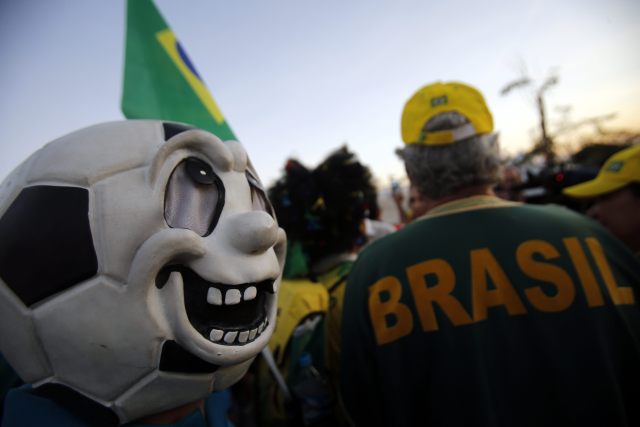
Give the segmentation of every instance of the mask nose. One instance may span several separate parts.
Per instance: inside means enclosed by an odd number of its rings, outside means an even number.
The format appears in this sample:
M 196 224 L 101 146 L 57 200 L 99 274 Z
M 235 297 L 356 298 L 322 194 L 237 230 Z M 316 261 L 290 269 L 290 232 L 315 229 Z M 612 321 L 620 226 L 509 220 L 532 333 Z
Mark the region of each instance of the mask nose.
M 242 252 L 250 254 L 259 254 L 265 252 L 276 244 L 278 237 L 278 226 L 272 217 L 264 211 L 252 211 L 236 215 L 232 220 L 228 236 L 232 246 Z

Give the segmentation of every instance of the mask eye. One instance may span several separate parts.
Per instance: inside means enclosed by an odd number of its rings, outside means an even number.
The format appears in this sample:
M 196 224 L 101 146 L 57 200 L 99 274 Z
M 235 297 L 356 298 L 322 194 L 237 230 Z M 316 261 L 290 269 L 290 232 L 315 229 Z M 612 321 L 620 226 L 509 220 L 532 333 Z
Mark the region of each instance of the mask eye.
M 217 222 L 224 204 L 224 186 L 209 164 L 197 158 L 188 158 L 177 166 L 171 174 L 166 188 L 164 209 L 166 223 L 172 228 L 189 229 L 204 237 L 212 232 Z
M 264 191 L 258 181 L 252 175 L 247 172 L 246 174 L 249 184 L 251 192 L 251 196 L 252 206 L 253 210 L 266 212 L 272 216 L 273 216 L 273 213 L 271 205 Z

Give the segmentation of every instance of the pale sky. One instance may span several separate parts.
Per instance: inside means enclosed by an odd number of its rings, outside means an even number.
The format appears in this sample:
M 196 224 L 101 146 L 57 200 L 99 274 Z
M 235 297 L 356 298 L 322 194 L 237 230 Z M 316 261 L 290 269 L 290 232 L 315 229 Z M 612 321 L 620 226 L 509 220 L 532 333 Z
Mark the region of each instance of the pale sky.
M 391 177 L 404 178 L 404 171 L 393 150 L 401 145 L 399 118 L 405 101 L 422 85 L 438 80 L 459 80 L 473 85 L 483 92 L 489 104 L 505 152 L 514 153 L 529 146 L 538 119 L 532 96 L 534 86 L 500 97 L 500 88 L 525 74 L 540 83 L 555 71 L 561 82 L 545 92 L 551 127 L 561 118 L 557 107 L 571 105 L 570 119 L 576 120 L 616 112 L 616 119 L 606 122 L 606 127 L 640 127 L 640 2 L 636 0 L 442 1 L 420 0 L 156 0 L 156 5 L 181 42 L 241 143 L 245 146 L 265 185 L 279 177 L 286 158 L 293 156 L 312 168 L 332 150 L 345 143 L 369 166 L 384 187 Z M 0 0 L 0 133 L 0 180 L 41 145 L 77 129 L 100 122 L 124 119 L 120 108 L 125 36 L 125 2 L 116 0 Z

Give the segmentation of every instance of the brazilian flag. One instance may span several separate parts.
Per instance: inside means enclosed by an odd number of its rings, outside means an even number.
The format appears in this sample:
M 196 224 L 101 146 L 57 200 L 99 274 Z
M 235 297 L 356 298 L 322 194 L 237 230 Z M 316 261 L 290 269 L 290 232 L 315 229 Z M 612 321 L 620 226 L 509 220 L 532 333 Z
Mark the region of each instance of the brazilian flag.
M 127 0 L 127 28 L 124 79 L 122 101 L 121 107 L 125 117 L 167 120 L 182 122 L 210 131 L 223 140 L 237 139 L 226 121 L 219 108 L 189 59 L 185 51 L 151 0 Z

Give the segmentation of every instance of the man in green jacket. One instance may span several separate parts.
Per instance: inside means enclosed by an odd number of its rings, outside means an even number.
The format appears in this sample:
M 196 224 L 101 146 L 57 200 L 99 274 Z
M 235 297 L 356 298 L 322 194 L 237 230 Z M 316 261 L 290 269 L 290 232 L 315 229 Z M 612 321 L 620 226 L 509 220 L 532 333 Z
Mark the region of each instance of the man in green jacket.
M 429 212 L 399 231 L 371 244 L 359 256 L 348 278 L 342 322 L 341 387 L 345 405 L 355 425 L 501 426 L 609 426 L 640 425 L 640 408 L 635 397 L 640 388 L 640 264 L 626 247 L 595 222 L 561 207 L 527 205 L 498 199 L 491 190 L 499 178 L 500 164 L 492 117 L 480 92 L 464 83 L 435 83 L 419 89 L 406 104 L 402 116 L 403 157 L 409 178 L 425 197 Z

